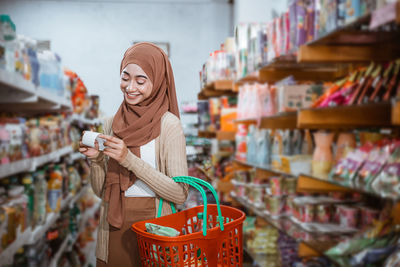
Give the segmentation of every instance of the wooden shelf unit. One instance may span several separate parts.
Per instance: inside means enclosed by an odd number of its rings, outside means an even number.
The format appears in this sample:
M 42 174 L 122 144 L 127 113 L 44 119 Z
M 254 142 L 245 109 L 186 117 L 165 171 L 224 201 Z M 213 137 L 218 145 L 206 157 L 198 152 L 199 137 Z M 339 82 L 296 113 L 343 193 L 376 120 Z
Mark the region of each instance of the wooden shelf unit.
M 264 220 L 270 225 L 283 232 L 284 232 L 296 240 L 304 243 L 314 251 L 319 254 L 322 254 L 326 251 L 338 243 L 334 241 L 327 241 L 326 235 L 316 235 L 309 233 L 310 238 L 305 239 L 295 235 L 293 230 L 303 233 L 306 231 L 289 219 L 284 217 L 280 218 L 273 218 L 262 211 L 263 210 L 258 209 L 251 204 L 245 200 L 231 193 L 232 200 L 233 199 L 242 206 L 246 208 L 252 212 L 256 215 Z M 319 240 L 321 238 L 325 241 Z
M 388 4 L 372 13 L 359 18 L 353 22 L 338 28 L 300 47 L 297 54 L 297 61 L 303 63 L 334 62 L 346 62 L 350 63 L 379 61 L 389 61 L 400 56 L 400 31 L 377 31 L 376 29 L 382 26 L 387 26 L 392 23 L 400 25 L 400 2 L 398 2 Z
M 264 117 L 261 119 L 260 128 L 271 129 L 296 129 L 297 127 L 297 112 L 286 112 L 288 113 L 284 113 L 273 116 L 268 117 Z
M 251 118 L 247 119 L 241 119 L 234 121 L 238 124 L 247 124 L 245 125 L 257 124 L 259 128 L 270 129 L 296 129 L 297 127 L 297 112 L 285 112 L 287 113 L 283 113 L 276 115 L 267 117 L 263 117 L 259 119 L 255 119 Z
M 216 136 L 216 137 L 218 140 L 222 140 L 235 141 L 235 138 L 236 132 L 226 131 L 217 131 Z
M 216 132 L 210 131 L 198 131 L 198 137 L 203 138 L 215 138 L 216 136 Z
M 236 92 L 232 91 L 234 90 L 234 82 L 231 80 L 219 80 L 211 83 L 204 87 L 198 94 L 198 100 L 206 100 L 213 97 L 228 96 L 232 96 L 236 95 Z
M 298 112 L 297 124 L 298 128 L 307 129 L 350 129 L 366 127 L 391 127 L 391 107 L 390 103 L 377 103 L 375 104 L 370 104 L 334 107 L 323 108 L 305 109 Z
M 400 99 L 393 103 L 392 108 L 392 124 L 395 125 L 400 126 Z

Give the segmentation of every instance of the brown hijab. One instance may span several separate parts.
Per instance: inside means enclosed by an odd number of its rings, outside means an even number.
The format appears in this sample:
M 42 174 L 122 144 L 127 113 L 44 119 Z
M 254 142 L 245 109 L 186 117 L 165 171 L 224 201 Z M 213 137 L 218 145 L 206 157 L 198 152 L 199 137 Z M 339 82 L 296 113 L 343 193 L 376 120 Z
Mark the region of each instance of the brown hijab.
M 131 152 L 140 158 L 140 146 L 144 145 L 159 136 L 161 131 L 161 118 L 168 110 L 179 118 L 179 113 L 172 67 L 167 56 L 162 49 L 151 43 L 138 43 L 129 48 L 125 53 L 120 66 L 120 73 L 129 64 L 136 64 L 140 66 L 148 76 L 153 84 L 153 88 L 150 97 L 137 105 L 130 105 L 124 100 L 114 117 L 112 125 L 112 129 L 115 136 L 123 140 Z M 106 177 L 105 201 L 109 203 L 108 216 L 108 222 L 113 226 L 119 228 L 122 226 L 124 215 L 124 192 L 135 182 L 136 178 L 135 174 L 122 166 L 115 160 L 110 158 L 108 162 L 108 167 Z

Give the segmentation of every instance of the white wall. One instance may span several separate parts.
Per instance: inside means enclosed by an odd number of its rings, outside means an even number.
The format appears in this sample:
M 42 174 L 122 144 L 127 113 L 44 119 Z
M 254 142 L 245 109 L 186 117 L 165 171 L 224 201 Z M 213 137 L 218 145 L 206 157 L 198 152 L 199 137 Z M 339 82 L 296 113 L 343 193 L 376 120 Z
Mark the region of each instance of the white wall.
M 287 10 L 287 0 L 235 0 L 234 9 L 234 21 L 235 25 L 239 23 L 265 22 L 269 22 L 274 18 L 274 14 L 279 15 Z
M 119 66 L 124 52 L 133 41 L 159 41 L 170 42 L 171 50 L 171 61 L 174 71 L 178 98 L 178 102 L 196 100 L 199 89 L 199 70 L 210 52 L 219 48 L 219 46 L 232 31 L 231 18 L 232 14 L 230 5 L 226 1 L 204 0 L 144 0 L 140 1 L 130 0 L 80 0 L 0 0 L 0 13 L 9 14 L 16 25 L 18 34 L 22 34 L 36 39 L 50 40 L 52 50 L 58 53 L 63 59 L 63 64 L 77 73 L 85 83 L 90 94 L 100 94 L 100 109 L 107 115 L 113 115 L 121 103 L 122 96 L 119 90 Z

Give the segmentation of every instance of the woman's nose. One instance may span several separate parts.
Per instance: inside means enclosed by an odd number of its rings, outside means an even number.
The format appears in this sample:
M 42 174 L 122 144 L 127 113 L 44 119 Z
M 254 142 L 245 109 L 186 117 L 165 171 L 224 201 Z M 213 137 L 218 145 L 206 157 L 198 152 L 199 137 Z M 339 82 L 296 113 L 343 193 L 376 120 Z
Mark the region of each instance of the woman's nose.
M 130 81 L 129 85 L 125 88 L 127 90 L 125 91 L 133 92 L 131 91 L 136 91 L 136 89 L 134 85 L 134 81 Z

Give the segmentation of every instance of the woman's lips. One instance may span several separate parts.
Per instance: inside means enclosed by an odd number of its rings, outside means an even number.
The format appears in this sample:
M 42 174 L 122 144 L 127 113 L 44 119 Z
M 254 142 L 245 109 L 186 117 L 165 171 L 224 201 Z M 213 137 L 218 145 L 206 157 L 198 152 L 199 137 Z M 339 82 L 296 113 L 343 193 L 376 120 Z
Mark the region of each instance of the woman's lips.
M 132 94 L 128 94 L 127 92 L 125 93 L 127 98 L 130 99 L 135 99 L 141 94 L 135 94 L 137 93 Z

